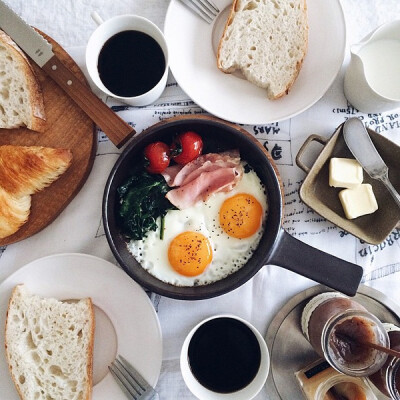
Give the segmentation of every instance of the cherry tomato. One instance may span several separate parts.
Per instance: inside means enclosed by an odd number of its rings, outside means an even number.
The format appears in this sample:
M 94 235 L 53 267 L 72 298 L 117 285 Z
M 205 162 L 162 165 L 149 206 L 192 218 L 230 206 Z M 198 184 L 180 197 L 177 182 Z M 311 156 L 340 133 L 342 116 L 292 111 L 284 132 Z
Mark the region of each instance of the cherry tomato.
M 174 161 L 179 164 L 184 165 L 197 158 L 201 153 L 203 148 L 203 144 L 202 139 L 198 134 L 192 131 L 187 131 L 177 136 L 171 146 L 171 155 Z
M 146 170 L 150 173 L 160 173 L 164 171 L 168 166 L 170 162 L 170 150 L 168 145 L 162 142 L 154 142 L 147 145 L 144 151 L 144 155 L 148 163 Z

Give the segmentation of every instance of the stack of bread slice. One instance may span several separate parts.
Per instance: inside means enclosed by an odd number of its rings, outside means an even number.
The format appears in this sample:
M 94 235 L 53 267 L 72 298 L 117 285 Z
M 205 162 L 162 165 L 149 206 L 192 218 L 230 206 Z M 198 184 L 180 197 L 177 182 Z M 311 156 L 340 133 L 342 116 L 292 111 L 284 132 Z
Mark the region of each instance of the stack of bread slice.
M 6 356 L 13 381 L 22 400 L 46 400 L 50 399 L 87 400 L 91 399 L 94 335 L 95 323 L 93 305 L 91 299 L 87 298 L 72 302 L 59 301 L 53 298 L 44 298 L 30 293 L 24 285 L 17 285 L 14 289 L 10 299 L 7 313 L 5 335 Z

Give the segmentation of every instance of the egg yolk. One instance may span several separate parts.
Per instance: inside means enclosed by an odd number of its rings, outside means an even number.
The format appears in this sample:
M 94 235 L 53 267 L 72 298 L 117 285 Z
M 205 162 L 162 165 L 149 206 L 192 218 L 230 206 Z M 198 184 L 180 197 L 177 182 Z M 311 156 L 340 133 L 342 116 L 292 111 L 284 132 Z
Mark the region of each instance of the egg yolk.
M 203 234 L 196 232 L 188 231 L 180 234 L 172 240 L 168 250 L 168 258 L 171 265 L 175 271 L 184 276 L 195 276 L 200 275 L 211 262 L 212 260 L 212 249 L 209 241 Z
M 252 195 L 244 193 L 240 193 L 225 200 L 220 209 L 219 218 L 220 224 L 223 229 L 229 236 L 237 238 L 246 238 L 251 236 L 257 232 L 260 227 L 262 219 L 262 207 L 258 200 Z

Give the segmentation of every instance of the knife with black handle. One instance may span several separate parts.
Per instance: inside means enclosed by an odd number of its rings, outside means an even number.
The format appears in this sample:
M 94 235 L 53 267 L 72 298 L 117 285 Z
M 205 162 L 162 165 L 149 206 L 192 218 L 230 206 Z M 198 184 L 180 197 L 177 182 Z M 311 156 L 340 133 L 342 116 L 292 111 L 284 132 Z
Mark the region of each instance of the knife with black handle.
M 115 113 L 72 73 L 54 53 L 51 44 L 46 40 L 23 20 L 2 1 L 0 0 L 0 28 L 8 34 L 28 56 L 52 78 L 70 97 L 100 128 L 109 138 L 118 149 L 124 144 L 135 134 L 135 130 Z

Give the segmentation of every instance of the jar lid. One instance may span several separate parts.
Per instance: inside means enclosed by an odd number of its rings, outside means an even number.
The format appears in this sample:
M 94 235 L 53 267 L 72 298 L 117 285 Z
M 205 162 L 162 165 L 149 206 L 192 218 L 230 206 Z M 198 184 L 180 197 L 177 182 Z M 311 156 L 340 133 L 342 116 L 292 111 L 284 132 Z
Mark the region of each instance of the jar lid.
M 340 297 L 343 298 L 348 298 L 344 294 L 337 292 L 325 292 L 313 297 L 306 305 L 303 310 L 301 318 L 301 325 L 302 331 L 307 340 L 309 340 L 308 327 L 311 316 L 315 309 L 321 304 L 327 300 Z

